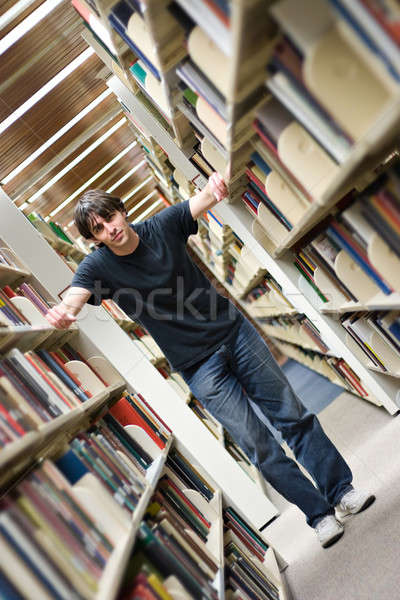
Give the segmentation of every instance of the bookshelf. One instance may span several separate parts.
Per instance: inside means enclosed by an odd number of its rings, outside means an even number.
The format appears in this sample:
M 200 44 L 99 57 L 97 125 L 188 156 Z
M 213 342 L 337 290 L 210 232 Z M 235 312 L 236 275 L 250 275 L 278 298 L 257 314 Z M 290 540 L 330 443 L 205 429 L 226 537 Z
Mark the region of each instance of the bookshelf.
M 230 491 L 220 489 L 215 478 L 221 475 L 215 467 L 211 477 L 195 447 L 188 451 L 181 440 L 170 434 L 161 449 L 138 425 L 128 425 L 124 429 L 148 457 L 150 461 L 143 476 L 136 475 L 143 490 L 130 517 L 125 517 L 122 533 L 113 520 L 121 509 L 111 495 L 88 473 L 70 484 L 69 491 L 96 526 L 102 524 L 102 532 L 112 540 L 112 550 L 92 592 L 81 582 L 76 589 L 83 597 L 108 600 L 117 597 L 137 548 L 141 548 L 143 530 L 149 517 L 148 509 L 163 477 L 167 474 L 176 482 L 178 478 L 172 475 L 167 462 L 173 448 L 180 452 L 213 491 L 207 502 L 196 490 L 179 484 L 186 499 L 211 522 L 206 545 L 218 568 L 209 583 L 213 596 L 205 592 L 205 597 L 224 599 L 225 587 L 230 585 L 224 578 L 224 528 L 222 511 L 233 506 L 244 514 L 244 498 L 252 497 L 258 510 L 258 523 L 262 523 L 268 510 L 270 515 L 276 514 L 273 508 L 244 475 L 244 494 L 242 498 L 231 497 Z M 65 332 L 52 330 L 53 338 L 42 339 L 37 348 L 51 350 L 68 342 L 85 357 L 85 363 L 75 359 L 67 363 L 69 369 L 91 395 L 85 402 L 41 425 L 34 431 L 28 432 L 19 439 L 6 445 L 0 452 L 0 486 L 7 503 L 0 519 L 3 532 L 7 530 L 13 539 L 11 508 L 17 497 L 22 505 L 34 501 L 32 482 L 35 476 L 35 486 L 41 478 L 53 474 L 53 484 L 60 483 L 61 472 L 67 477 L 65 458 L 72 451 L 76 453 L 82 439 L 86 445 L 109 422 L 103 420 L 118 403 L 127 386 L 133 389 L 137 381 L 141 389 L 143 383 L 130 374 L 120 375 L 121 359 L 117 369 L 102 354 L 97 342 L 90 334 L 90 318 L 86 318 L 71 331 Z M 55 285 L 59 285 L 60 293 L 66 288 L 61 274 L 70 279 L 69 269 L 10 201 L 1 193 L 1 213 L 10 225 L 2 240 L 19 265 L 3 269 L 5 276 L 0 285 L 20 283 L 28 280 L 34 282 L 48 301 L 55 297 Z M 2 574 L 13 587 L 21 592 L 28 582 L 34 592 L 42 594 L 55 567 L 50 553 L 48 566 L 33 553 L 31 557 L 45 579 L 37 579 L 37 569 L 32 575 L 23 560 L 0 535 L 0 543 L 3 559 Z M 265 554 L 266 560 L 256 566 L 267 580 L 272 582 L 278 599 L 286 599 L 281 574 L 272 568 L 276 560 L 274 551 L 258 533 L 253 509 L 252 521 L 246 525 L 267 549 Z M 178 575 L 165 577 L 164 586 L 173 597 L 181 597 L 183 587 Z M 217 456 L 223 470 L 237 481 L 234 462 L 227 459 L 221 447 L 220 453 L 213 452 L 213 462 Z M 130 360 L 135 355 L 141 370 L 146 366 L 149 370 L 143 375 L 148 381 L 153 378 L 155 369 L 146 359 L 138 357 L 130 344 Z M 58 561 L 56 570 L 60 568 L 71 595 L 77 581 L 62 561 Z M 103 313 L 103 324 L 108 323 L 120 345 L 125 343 L 126 334 Z M 22 301 L 18 308 L 27 312 L 31 323 L 40 322 L 41 313 L 33 305 L 28 312 L 26 303 Z M 208 445 L 207 435 L 186 416 L 186 427 L 192 425 L 191 436 L 202 432 L 200 443 Z M 167 383 L 158 388 L 169 401 L 176 395 L 172 389 L 166 395 Z M 49 277 L 45 280 L 38 278 L 54 270 L 57 275 L 57 284 Z M 58 576 L 49 583 L 57 588 L 61 584 Z M 34 347 L 29 340 L 23 350 L 30 350 Z M 280 565 L 285 564 L 277 553 Z M 51 281 L 52 290 L 45 287 Z M 176 402 L 182 409 L 182 399 Z M 98 330 L 98 320 L 94 321 Z M 102 378 L 97 377 L 92 369 Z
M 199 462 L 224 492 L 224 496 L 258 529 L 277 514 L 275 507 L 257 488 L 226 453 L 220 444 L 182 401 L 182 399 L 168 382 L 131 341 L 127 335 L 111 318 L 102 307 L 91 307 L 87 306 L 78 320 L 79 331 L 78 335 L 81 352 L 87 356 L 102 354 L 118 371 L 131 387 L 150 400 L 154 409 L 173 431 L 176 438 L 193 452 Z M 9 226 L 3 236 L 4 241 L 22 258 L 27 268 L 43 286 L 53 298 L 60 298 L 71 281 L 70 271 L 23 215 L 16 208 L 4 193 L 0 191 L 1 213 Z M 252 497 L 254 501 L 248 512 L 248 497 Z
M 382 14 L 374 19 L 358 2 L 357 7 L 349 9 L 346 3 L 320 0 L 317 5 L 306 2 L 301 18 L 296 19 L 295 2 L 279 2 L 268 5 L 237 0 L 218 13 L 214 6 L 198 0 L 196 3 L 181 1 L 175 3 L 192 21 L 186 43 L 187 53 L 183 63 L 189 59 L 209 78 L 213 68 L 214 79 L 210 79 L 220 93 L 222 89 L 229 135 L 224 141 L 210 129 L 198 113 L 194 114 L 182 97 L 178 104 L 192 124 L 196 137 L 200 139 L 203 156 L 213 168 L 227 173 L 230 196 L 228 202 L 215 208 L 223 223 L 230 226 L 268 271 L 276 279 L 296 313 L 305 314 L 318 329 L 334 356 L 342 357 L 370 391 L 370 399 L 392 414 L 398 412 L 400 397 L 396 369 L 382 373 L 368 363 L 338 321 L 338 317 L 346 312 L 368 310 L 369 311 L 398 309 L 398 292 L 387 296 L 377 293 L 358 303 L 334 299 L 323 305 L 312 288 L 303 281 L 293 266 L 292 247 L 298 247 L 304 237 L 325 218 L 334 212 L 339 201 L 351 188 L 360 191 L 377 178 L 382 165 L 392 156 L 396 148 L 396 132 L 400 124 L 400 92 L 397 68 L 387 51 L 390 36 L 382 31 L 386 26 Z M 287 119 L 296 119 L 315 157 L 330 165 L 329 175 L 320 184 L 312 179 L 312 168 L 304 181 L 301 179 L 301 170 L 307 168 L 307 155 L 299 155 L 295 163 L 264 142 L 256 128 L 270 102 L 281 103 L 289 113 Z M 158 121 L 115 76 L 106 81 L 138 126 L 161 146 L 169 160 L 186 178 L 200 189 L 206 180 L 190 159 L 189 151 L 182 152 Z M 313 74 L 313 60 L 325 62 L 329 73 L 334 67 L 329 53 L 324 57 L 323 45 L 340 40 L 342 50 L 351 63 L 358 66 L 359 89 L 352 83 L 332 82 L 333 97 L 340 98 L 340 114 L 331 105 L 324 92 L 316 89 L 317 73 Z M 247 184 L 246 173 L 251 155 L 256 151 L 274 175 L 261 175 L 261 190 L 268 193 L 272 203 L 276 197 L 278 209 L 294 221 L 289 230 L 281 225 L 273 210 L 267 210 L 261 201 L 258 215 L 248 210 L 241 198 Z M 311 83 L 312 95 L 304 102 L 304 91 L 288 94 L 293 91 L 284 76 L 285 57 L 291 49 L 300 49 L 308 63 L 304 62 L 303 77 L 316 79 Z M 346 112 L 367 81 L 376 81 L 380 91 L 366 112 L 351 119 Z M 196 36 L 213 53 L 215 64 L 196 55 Z M 366 44 L 359 35 L 368 21 L 375 48 Z M 249 89 L 243 82 L 246 65 L 252 64 L 253 76 Z M 389 256 L 377 239 L 374 257 Z M 215 76 L 222 64 L 227 66 L 221 80 Z M 246 136 L 239 138 L 240 124 L 246 122 Z M 342 6 L 357 13 L 353 23 Z M 254 28 L 253 46 L 244 33 Z M 322 151 L 336 157 L 327 162 L 319 154 Z M 143 13 L 153 3 L 141 2 L 140 9 Z M 315 278 L 325 282 L 323 272 L 317 270 Z M 279 190 L 287 205 L 279 205 Z M 344 136 L 340 132 L 352 130 L 352 135 Z M 394 258 L 391 272 L 398 271 Z M 182 17 L 173 9 L 172 13 L 179 20 Z M 282 33 L 288 36 L 282 47 Z M 300 338 L 298 357 L 302 356 Z M 290 106 L 284 97 L 292 98 Z M 325 117 L 330 110 L 331 120 Z

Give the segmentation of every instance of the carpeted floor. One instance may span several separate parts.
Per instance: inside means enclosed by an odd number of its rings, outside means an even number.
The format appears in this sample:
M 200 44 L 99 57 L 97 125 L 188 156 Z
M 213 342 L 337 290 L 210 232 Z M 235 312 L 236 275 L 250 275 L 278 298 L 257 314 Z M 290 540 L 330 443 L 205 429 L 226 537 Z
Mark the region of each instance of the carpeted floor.
M 308 410 L 316 414 L 320 413 L 326 407 L 338 396 L 343 392 L 343 388 L 332 383 L 328 379 L 294 360 L 290 359 L 283 365 L 282 369 L 296 393 Z
M 307 526 L 300 510 L 289 504 L 273 490 L 269 488 L 270 499 L 281 509 L 281 516 L 263 531 L 264 535 L 280 552 L 289 564 L 285 574 L 294 600 L 397 600 L 400 596 L 400 554 L 398 550 L 400 543 L 400 419 L 389 415 L 386 411 L 347 393 L 342 393 L 319 414 L 322 425 L 351 467 L 354 475 L 354 484 L 375 493 L 378 499 L 368 510 L 347 520 L 345 524 L 345 534 L 341 540 L 329 549 L 324 550 L 319 546 L 314 531 Z

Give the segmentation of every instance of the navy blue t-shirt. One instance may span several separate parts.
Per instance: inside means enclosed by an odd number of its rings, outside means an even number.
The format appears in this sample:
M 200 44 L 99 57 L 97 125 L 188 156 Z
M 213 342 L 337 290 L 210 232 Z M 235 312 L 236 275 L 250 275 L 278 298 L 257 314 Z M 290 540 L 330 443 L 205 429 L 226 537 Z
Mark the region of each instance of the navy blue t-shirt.
M 143 325 L 157 342 L 174 369 L 181 370 L 188 368 L 211 354 L 236 331 L 243 317 L 230 301 L 218 294 L 204 274 L 191 260 L 186 250 L 186 245 L 189 235 L 197 233 L 197 223 L 192 217 L 188 201 L 167 208 L 147 220 L 133 226 L 139 237 L 139 245 L 130 255 L 118 256 L 105 246 L 99 247 L 81 262 L 72 280 L 72 286 L 84 288 L 92 292 L 89 302 L 96 305 L 106 298 L 112 298 L 130 317 Z

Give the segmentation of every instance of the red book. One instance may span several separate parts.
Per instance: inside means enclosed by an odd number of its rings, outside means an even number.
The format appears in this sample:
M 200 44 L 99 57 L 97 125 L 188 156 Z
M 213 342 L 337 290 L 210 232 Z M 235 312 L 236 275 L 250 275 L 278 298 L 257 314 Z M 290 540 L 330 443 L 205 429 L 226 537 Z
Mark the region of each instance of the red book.
M 5 294 L 10 298 L 17 296 L 17 295 L 13 289 L 12 291 L 12 289 L 9 285 L 5 285 L 2 289 Z
M 60 391 L 48 377 L 43 367 L 44 363 L 39 365 L 37 362 L 43 363 L 37 356 L 33 356 L 29 353 L 25 353 L 25 357 L 40 375 L 43 379 L 48 385 L 66 405 L 70 408 L 74 407 L 70 402 Z
M 380 209 L 388 221 L 389 225 L 393 227 L 399 234 L 400 230 L 400 215 L 395 203 L 395 201 L 392 197 L 391 193 L 386 190 L 382 190 L 375 196 L 370 199 L 371 204 L 379 210 Z
M 264 184 L 256 175 L 252 170 L 251 168 L 253 165 L 253 163 L 251 163 L 247 166 L 246 171 L 246 173 L 250 180 L 252 180 L 255 185 L 266 195 L 267 195 Z
M 154 411 L 148 403 L 140 393 L 136 393 L 141 402 L 145 405 L 152 415 L 154 415 L 154 418 L 158 420 L 169 433 L 172 433 L 172 431 L 168 426 L 161 418 L 158 414 L 154 412 Z
M 0 414 L 2 414 L 7 422 L 8 422 L 14 433 L 15 437 L 18 437 L 18 433 L 21 437 L 22 436 L 26 433 L 25 431 L 20 425 L 10 414 L 0 403 Z M 8 431 L 7 434 L 8 436 Z
M 345 377 L 354 387 L 361 395 L 365 397 L 369 395 L 367 391 L 361 384 L 359 379 L 352 370 L 342 358 L 337 363 L 337 368 L 343 373 Z
M 121 398 L 110 410 L 111 415 L 116 419 L 117 419 L 122 426 L 133 425 L 137 425 L 142 428 L 157 445 L 160 448 L 164 450 L 165 444 L 156 433 L 137 412 L 129 401 L 125 398 Z
M 208 529 L 211 527 L 211 524 L 204 516 L 186 496 L 182 491 L 168 476 L 164 476 L 160 482 L 160 489 L 170 487 L 182 500 L 182 501 L 186 503 L 189 508 L 202 522 Z

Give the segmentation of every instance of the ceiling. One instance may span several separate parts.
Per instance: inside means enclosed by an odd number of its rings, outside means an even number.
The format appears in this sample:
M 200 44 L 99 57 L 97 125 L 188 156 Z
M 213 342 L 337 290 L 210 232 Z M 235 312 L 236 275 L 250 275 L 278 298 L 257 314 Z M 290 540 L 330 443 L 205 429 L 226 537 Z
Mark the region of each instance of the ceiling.
M 158 199 L 153 178 L 139 146 L 115 96 L 109 90 L 104 80 L 104 64 L 89 48 L 81 36 L 84 25 L 68 0 L 7 0 L 1 3 L 0 14 L 0 183 L 3 189 L 24 213 L 37 212 L 43 217 L 57 222 L 67 229 L 68 234 L 79 236 L 72 222 L 73 208 L 77 198 L 86 189 L 105 189 L 126 200 L 125 204 L 132 220 L 140 217 L 144 211 L 147 217 L 163 208 L 162 203 L 152 206 Z M 21 28 L 40 15 L 47 12 L 46 16 L 16 40 Z

